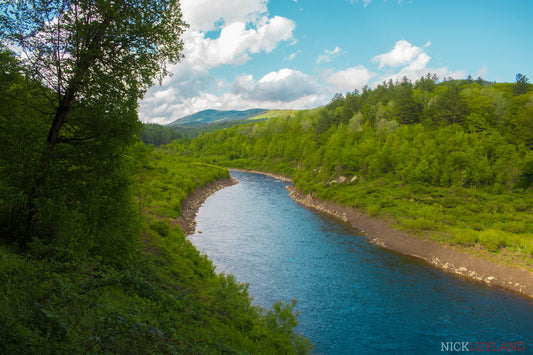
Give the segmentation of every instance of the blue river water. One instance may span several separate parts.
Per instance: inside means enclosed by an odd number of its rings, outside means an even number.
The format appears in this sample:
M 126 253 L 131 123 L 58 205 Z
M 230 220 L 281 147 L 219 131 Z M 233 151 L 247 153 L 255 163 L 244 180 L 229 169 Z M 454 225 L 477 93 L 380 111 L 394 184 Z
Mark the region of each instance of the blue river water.
M 249 292 L 255 303 L 268 307 L 278 300 L 288 302 L 294 298 L 298 300 L 297 309 L 300 313 L 298 331 L 310 338 L 317 354 L 439 354 L 467 349 L 487 352 L 501 349 L 503 344 L 515 344 L 517 352 L 533 354 L 533 303 L 510 292 L 466 280 L 440 271 L 416 259 L 383 249 L 372 244 L 356 230 L 301 206 L 288 197 L 286 183 L 267 176 L 232 171 L 239 184 L 221 190 L 208 198 L 197 214 L 197 231 L 189 237 L 196 247 L 207 254 L 217 267 L 217 271 L 234 274 L 239 281 L 249 284 Z

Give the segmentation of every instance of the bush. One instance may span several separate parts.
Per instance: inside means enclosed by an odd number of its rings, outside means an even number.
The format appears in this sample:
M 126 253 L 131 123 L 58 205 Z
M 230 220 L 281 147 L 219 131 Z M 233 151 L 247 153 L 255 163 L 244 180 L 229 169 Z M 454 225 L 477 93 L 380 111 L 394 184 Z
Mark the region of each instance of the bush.
M 472 246 L 479 242 L 478 234 L 476 231 L 468 229 L 458 229 L 453 231 L 453 237 L 455 242 L 460 245 L 467 246 Z
M 480 244 L 487 248 L 491 252 L 496 252 L 505 247 L 509 245 L 510 236 L 506 233 L 500 230 L 491 229 L 487 230 L 479 231 L 478 236 Z

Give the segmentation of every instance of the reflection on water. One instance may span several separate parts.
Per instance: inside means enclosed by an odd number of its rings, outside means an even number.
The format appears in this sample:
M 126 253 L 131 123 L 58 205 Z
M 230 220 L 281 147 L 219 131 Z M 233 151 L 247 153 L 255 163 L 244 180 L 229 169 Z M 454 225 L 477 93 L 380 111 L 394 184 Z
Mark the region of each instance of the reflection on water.
M 298 299 L 298 309 L 301 313 L 299 330 L 311 338 L 319 354 L 410 353 L 441 353 L 441 342 L 523 342 L 527 351 L 533 353 L 533 304 L 513 294 L 443 273 L 415 259 L 374 246 L 353 230 L 322 215 L 303 208 L 289 198 L 285 187 L 286 183 L 266 176 L 237 172 L 231 172 L 241 183 L 222 190 L 209 198 L 199 212 L 197 218 L 197 230 L 203 231 L 190 236 L 191 241 L 201 250 L 208 254 L 219 272 L 232 273 L 241 281 L 249 284 L 249 291 L 256 303 L 269 307 L 274 301 Z

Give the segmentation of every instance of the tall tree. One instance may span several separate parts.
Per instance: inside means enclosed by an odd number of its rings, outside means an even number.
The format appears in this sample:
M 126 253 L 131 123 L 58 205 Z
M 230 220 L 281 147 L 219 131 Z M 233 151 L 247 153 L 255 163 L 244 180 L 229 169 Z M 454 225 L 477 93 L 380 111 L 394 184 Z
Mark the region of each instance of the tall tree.
M 138 100 L 152 83 L 168 74 L 166 66 L 180 61 L 183 44 L 180 38 L 186 26 L 182 19 L 178 0 L 6 0 L 0 6 L 0 34 L 2 41 L 15 47 L 19 53 L 27 75 L 39 81 L 48 100 L 48 106 L 40 108 L 47 116 L 48 132 L 42 144 L 41 157 L 35 171 L 33 183 L 28 192 L 28 233 L 26 241 L 35 233 L 34 228 L 38 219 L 36 201 L 48 192 L 50 173 L 66 173 L 69 168 L 68 164 L 55 164 L 59 157 L 68 160 L 68 154 L 75 161 L 83 154 L 79 148 L 80 143 L 104 155 L 102 146 L 119 148 L 131 141 L 138 129 L 136 109 Z M 59 145 L 68 145 L 72 147 L 57 151 Z
M 518 73 L 515 78 L 516 80 L 514 85 L 513 86 L 513 90 L 515 95 L 520 95 L 524 94 L 528 92 L 530 88 L 529 79 L 524 75 L 520 73 Z
M 440 123 L 451 124 L 461 123 L 463 119 L 468 113 L 468 108 L 462 96 L 460 86 L 456 82 L 452 82 L 450 86 L 446 90 L 438 99 L 437 104 L 437 111 L 435 119 Z
M 401 86 L 397 87 L 395 96 L 394 115 L 398 122 L 402 124 L 411 124 L 419 122 L 420 109 L 414 99 L 412 85 L 407 85 L 402 84 Z

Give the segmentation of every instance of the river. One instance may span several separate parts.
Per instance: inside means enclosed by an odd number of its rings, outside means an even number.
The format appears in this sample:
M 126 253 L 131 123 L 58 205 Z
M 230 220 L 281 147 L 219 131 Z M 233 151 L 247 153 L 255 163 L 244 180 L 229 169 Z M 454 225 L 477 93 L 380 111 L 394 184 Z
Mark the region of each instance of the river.
M 316 354 L 428 354 L 459 350 L 493 351 L 511 345 L 525 353 L 533 353 L 533 303 L 510 292 L 464 279 L 438 270 L 412 257 L 405 256 L 373 245 L 359 232 L 328 217 L 302 207 L 289 198 L 286 183 L 267 176 L 240 172 L 230 172 L 240 183 L 219 191 L 207 199 L 197 214 L 197 231 L 189 238 L 198 249 L 206 253 L 216 266 L 217 271 L 234 274 L 239 281 L 249 284 L 249 292 L 256 303 L 269 308 L 277 300 L 288 301 L 294 298 L 298 299 L 299 323 L 297 330 L 305 334 L 315 345 Z

